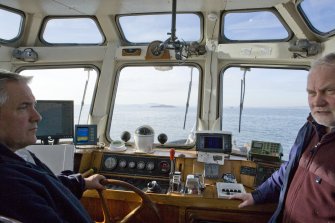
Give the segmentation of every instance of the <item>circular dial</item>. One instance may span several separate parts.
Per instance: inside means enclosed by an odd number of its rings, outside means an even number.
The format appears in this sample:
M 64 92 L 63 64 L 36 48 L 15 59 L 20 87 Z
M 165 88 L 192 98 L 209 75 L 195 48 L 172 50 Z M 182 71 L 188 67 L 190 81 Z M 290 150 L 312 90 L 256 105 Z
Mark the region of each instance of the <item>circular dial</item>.
M 130 161 L 128 164 L 129 168 L 133 169 L 136 165 L 137 164 L 133 161 Z
M 114 157 L 109 157 L 105 159 L 104 164 L 105 168 L 110 169 L 114 169 L 116 167 L 117 163 L 117 159 Z
M 120 160 L 119 163 L 119 167 L 121 168 L 125 168 L 127 164 L 126 160 Z
M 137 164 L 137 169 L 140 169 L 141 170 L 145 168 L 145 162 L 143 161 L 139 161 Z
M 155 166 L 154 162 L 151 161 L 146 164 L 146 168 L 148 171 L 152 171 L 155 167 Z
M 162 173 L 166 173 L 170 171 L 170 165 L 167 161 L 163 161 L 159 163 L 159 169 Z

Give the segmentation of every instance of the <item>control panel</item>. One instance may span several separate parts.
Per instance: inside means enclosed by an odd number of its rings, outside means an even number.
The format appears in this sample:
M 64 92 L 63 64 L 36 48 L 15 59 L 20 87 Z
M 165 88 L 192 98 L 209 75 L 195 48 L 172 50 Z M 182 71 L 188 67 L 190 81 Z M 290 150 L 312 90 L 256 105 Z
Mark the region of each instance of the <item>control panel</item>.
M 149 176 L 153 178 L 157 177 L 162 178 L 166 178 L 168 179 L 171 166 L 170 165 L 170 161 L 168 157 L 163 157 L 145 156 L 125 154 L 121 154 L 105 153 L 102 157 L 100 169 L 100 173 L 115 174 L 123 174 L 129 176 Z
M 264 163 L 258 162 L 257 165 L 256 170 L 256 174 L 255 178 L 254 187 L 256 188 L 269 178 L 272 174 L 280 168 L 280 163 Z
M 238 183 L 231 183 L 217 182 L 216 185 L 217 190 L 218 198 L 229 198 L 231 194 L 232 195 L 238 193 L 246 193 L 246 192 L 243 185 Z
M 168 192 L 169 182 L 169 176 L 171 168 L 171 160 L 167 157 L 147 156 L 139 154 L 130 154 L 108 153 L 104 153 L 101 159 L 101 163 L 99 173 L 105 175 L 114 179 L 118 179 L 129 183 L 142 190 L 145 192 L 154 193 L 162 193 L 164 194 Z M 113 185 L 110 185 L 109 189 L 119 190 L 123 190 L 123 188 L 120 188 Z M 113 174 L 117 174 L 117 176 L 108 176 Z

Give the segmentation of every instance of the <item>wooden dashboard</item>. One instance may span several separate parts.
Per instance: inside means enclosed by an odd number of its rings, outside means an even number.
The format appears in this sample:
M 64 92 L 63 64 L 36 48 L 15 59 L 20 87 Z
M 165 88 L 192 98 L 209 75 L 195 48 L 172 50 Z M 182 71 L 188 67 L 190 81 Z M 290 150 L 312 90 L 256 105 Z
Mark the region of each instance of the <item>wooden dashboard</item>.
M 158 207 L 163 222 L 223 222 L 267 222 L 275 210 L 276 204 L 260 205 L 239 209 L 238 205 L 241 201 L 218 198 L 216 187 L 216 183 L 219 179 L 205 179 L 205 188 L 200 195 L 177 193 L 146 193 L 150 198 Z M 111 157 L 116 159 L 118 164 L 124 161 L 129 164 L 131 161 L 149 163 L 153 160 L 154 165 L 159 169 L 156 159 L 161 163 L 168 159 L 169 155 L 169 150 L 157 149 L 151 154 L 139 154 L 133 153 L 131 149 L 124 152 L 112 152 L 106 148 L 101 150 L 91 149 L 77 150 L 75 162 L 80 173 L 88 169 L 93 168 L 99 173 L 113 179 L 120 178 L 131 179 L 132 183 L 136 181 L 157 180 L 168 180 L 165 173 L 158 174 L 152 171 L 148 174 L 145 167 L 140 171 L 132 170 L 126 171 L 125 167 L 109 166 L 110 170 L 104 166 L 104 162 Z M 114 219 L 121 219 L 139 204 L 141 200 L 134 192 L 112 188 L 105 191 L 105 196 Z M 257 164 L 251 161 L 229 156 L 225 161 L 224 165 L 220 166 L 220 173 L 230 173 L 234 174 L 238 183 L 242 183 L 247 191 L 253 190 L 255 179 L 254 175 L 240 171 L 244 168 L 255 168 Z M 176 170 L 181 172 L 182 180 L 185 181 L 188 174 L 198 173 L 202 173 L 204 169 L 204 164 L 197 162 L 196 155 L 196 151 L 177 151 L 175 162 Z M 102 222 L 103 216 L 99 198 L 97 191 L 89 190 L 85 192 L 81 201 L 94 220 Z

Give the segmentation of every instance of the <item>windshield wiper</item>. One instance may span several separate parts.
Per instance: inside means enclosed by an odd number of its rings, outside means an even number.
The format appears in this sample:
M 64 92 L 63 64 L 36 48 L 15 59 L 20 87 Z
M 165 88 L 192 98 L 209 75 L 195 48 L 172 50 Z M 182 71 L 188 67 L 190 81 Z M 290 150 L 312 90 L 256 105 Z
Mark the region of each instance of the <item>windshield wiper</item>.
M 88 72 L 88 74 L 87 72 L 88 76 L 86 81 L 84 90 L 82 99 L 81 104 L 80 110 L 79 113 L 78 124 L 80 123 L 81 115 L 84 104 L 85 99 L 86 95 L 87 87 L 89 81 L 90 75 L 90 71 L 94 69 L 90 68 L 85 68 L 83 69 Z
M 244 103 L 245 91 L 245 82 L 246 72 L 251 70 L 249 69 L 251 68 L 242 68 L 240 69 L 244 70 L 243 77 L 243 79 L 241 79 L 241 86 L 240 99 L 240 103 L 239 120 L 239 131 L 238 129 L 239 133 L 241 129 L 241 122 L 243 107 Z
M 186 122 L 188 110 L 190 97 L 192 85 L 193 71 L 193 67 L 191 67 L 191 75 L 190 73 L 191 78 L 189 84 L 188 95 L 186 105 L 186 107 L 184 121 L 183 129 L 185 129 Z

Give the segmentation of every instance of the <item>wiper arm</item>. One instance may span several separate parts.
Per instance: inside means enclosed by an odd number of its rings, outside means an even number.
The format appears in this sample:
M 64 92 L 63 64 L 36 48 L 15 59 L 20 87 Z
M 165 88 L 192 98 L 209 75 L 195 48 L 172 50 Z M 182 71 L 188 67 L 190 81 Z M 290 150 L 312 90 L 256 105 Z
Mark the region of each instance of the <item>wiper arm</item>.
M 188 95 L 186 105 L 186 107 L 184 121 L 183 129 L 185 129 L 186 121 L 188 110 L 190 97 L 192 85 L 193 71 L 193 67 L 191 67 L 191 78 L 189 84 Z
M 83 70 L 88 71 L 88 76 L 86 81 L 84 90 L 82 99 L 81 104 L 80 110 L 79 113 L 78 124 L 80 123 L 81 115 L 84 104 L 86 94 L 88 82 L 89 82 L 90 74 L 90 70 L 91 72 L 92 68 L 86 68 Z
M 241 129 L 241 122 L 243 107 L 244 103 L 245 91 L 245 82 L 246 72 L 251 70 L 249 69 L 251 68 L 242 68 L 244 71 L 243 75 L 243 79 L 241 79 L 241 86 L 240 99 L 240 103 L 239 120 L 239 131 L 238 129 L 239 133 Z

